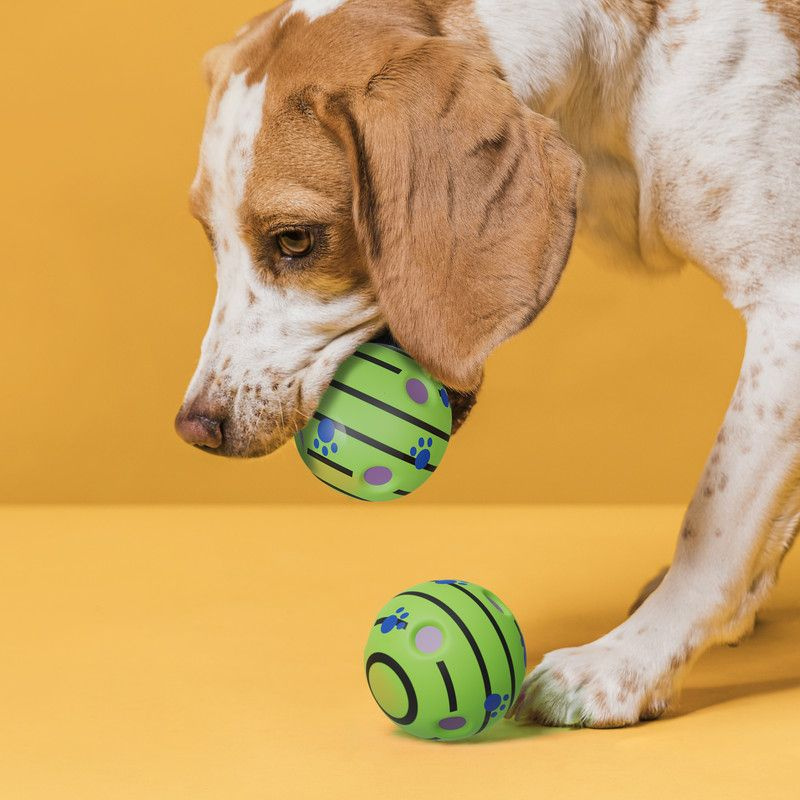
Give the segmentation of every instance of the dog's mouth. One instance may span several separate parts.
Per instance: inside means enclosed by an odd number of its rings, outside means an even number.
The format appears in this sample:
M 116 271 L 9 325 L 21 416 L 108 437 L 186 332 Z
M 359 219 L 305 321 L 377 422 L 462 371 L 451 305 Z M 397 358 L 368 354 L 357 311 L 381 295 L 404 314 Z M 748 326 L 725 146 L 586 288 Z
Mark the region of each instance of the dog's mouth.
M 260 441 L 259 418 L 263 412 L 256 411 L 254 420 L 241 419 L 234 421 L 224 418 L 217 421 L 221 444 L 216 446 L 199 443 L 193 444 L 197 449 L 212 455 L 245 458 L 253 458 L 266 455 L 277 449 L 302 427 L 308 416 L 307 411 L 293 420 L 284 417 L 284 410 L 280 409 L 280 426 L 277 426 Z M 466 393 L 446 387 L 450 400 L 452 415 L 452 432 L 457 431 L 465 421 L 476 401 L 477 391 Z M 403 350 L 388 328 L 385 328 L 368 340 L 374 343 L 396 347 Z

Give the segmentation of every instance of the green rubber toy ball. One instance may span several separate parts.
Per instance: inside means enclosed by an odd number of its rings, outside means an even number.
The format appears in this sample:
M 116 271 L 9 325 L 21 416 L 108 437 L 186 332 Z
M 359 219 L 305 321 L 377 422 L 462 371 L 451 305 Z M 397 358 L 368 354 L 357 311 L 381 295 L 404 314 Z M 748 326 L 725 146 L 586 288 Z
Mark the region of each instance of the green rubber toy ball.
M 366 343 L 340 366 L 309 423 L 294 436 L 297 448 L 305 464 L 319 480 L 342 493 L 361 500 L 380 501 L 395 499 L 409 494 L 423 484 L 438 467 L 449 442 L 452 424 L 450 402 L 446 389 L 404 352 L 390 345 Z
M 522 635 L 514 616 L 497 596 L 479 585 L 461 580 L 446 579 L 422 583 L 396 595 L 380 611 L 368 639 L 364 656 L 367 680 L 374 699 L 389 718 L 409 733 L 422 738 L 453 741 L 467 738 L 483 731 L 497 722 L 516 699 L 525 673 L 526 653 Z

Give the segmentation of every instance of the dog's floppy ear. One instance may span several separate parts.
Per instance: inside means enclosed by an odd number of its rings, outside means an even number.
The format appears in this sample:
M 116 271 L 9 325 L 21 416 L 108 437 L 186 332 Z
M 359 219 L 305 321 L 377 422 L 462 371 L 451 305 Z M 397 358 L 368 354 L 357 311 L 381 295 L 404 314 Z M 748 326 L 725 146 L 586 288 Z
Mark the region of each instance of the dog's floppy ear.
M 468 392 L 480 383 L 484 360 L 495 346 L 530 323 L 552 294 L 568 255 L 573 232 L 580 160 L 561 138 L 554 123 L 522 106 L 493 64 L 464 45 L 436 37 L 406 39 L 366 87 L 324 96 L 318 116 L 344 144 L 352 166 L 354 218 L 358 239 L 385 318 L 397 342 L 446 385 Z

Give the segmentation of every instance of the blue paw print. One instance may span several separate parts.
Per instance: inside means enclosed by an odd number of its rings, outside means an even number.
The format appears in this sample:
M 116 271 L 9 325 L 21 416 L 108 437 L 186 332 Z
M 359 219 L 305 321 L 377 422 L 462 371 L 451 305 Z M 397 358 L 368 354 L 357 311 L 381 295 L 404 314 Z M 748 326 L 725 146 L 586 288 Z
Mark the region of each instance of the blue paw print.
M 438 584 L 449 584 L 468 585 L 467 581 L 452 579 L 441 579 L 433 581 Z
M 484 706 L 485 710 L 491 712 L 490 717 L 496 717 L 501 712 L 505 710 L 509 699 L 509 694 L 500 695 L 496 693 L 493 693 L 488 696 L 484 702 Z
M 405 620 L 409 617 L 409 612 L 405 611 L 403 607 L 399 607 L 394 614 L 391 614 L 381 621 L 381 633 L 385 634 L 395 629 L 402 630 L 407 627 L 407 623 Z
M 410 455 L 414 457 L 414 464 L 417 470 L 425 469 L 430 460 L 431 454 L 430 449 L 433 444 L 432 438 L 428 438 L 427 442 L 423 437 L 419 437 L 417 446 L 412 446 L 409 451 Z
M 450 407 L 450 402 L 448 394 L 445 388 L 443 387 L 439 389 L 439 394 L 441 401 L 446 408 Z
M 337 443 L 333 441 L 335 434 L 335 427 L 333 422 L 326 418 L 320 421 L 317 431 L 317 437 L 313 440 L 314 449 L 321 450 L 322 456 L 328 456 L 329 452 L 333 454 L 337 453 L 339 448 Z

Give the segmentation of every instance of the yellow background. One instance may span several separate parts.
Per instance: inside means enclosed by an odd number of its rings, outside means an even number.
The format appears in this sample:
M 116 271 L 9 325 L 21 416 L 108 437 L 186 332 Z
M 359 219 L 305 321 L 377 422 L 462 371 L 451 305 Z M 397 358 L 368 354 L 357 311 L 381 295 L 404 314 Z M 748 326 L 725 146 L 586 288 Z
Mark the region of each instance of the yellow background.
M 194 171 L 206 95 L 199 65 L 202 54 L 267 5 L 262 2 L 176 2 L 4 3 L 4 46 L 0 48 L 3 263 L 0 321 L 2 444 L 0 502 L 232 502 L 259 501 L 343 502 L 311 478 L 289 447 L 270 459 L 239 464 L 210 458 L 181 444 L 172 431 L 172 421 L 193 368 L 215 291 L 212 258 L 201 231 L 186 212 L 186 193 Z M 550 308 L 534 326 L 491 358 L 484 392 L 470 422 L 454 441 L 446 465 L 421 493 L 405 503 L 483 500 L 489 502 L 614 502 L 685 501 L 691 492 L 735 381 L 744 329 L 712 283 L 695 270 L 659 280 L 622 274 L 611 266 L 576 260 L 570 266 Z
M 753 636 L 736 648 L 716 647 L 692 670 L 679 705 L 658 722 L 617 730 L 554 730 L 502 722 L 475 739 L 456 745 L 414 740 L 395 729 L 374 704 L 364 678 L 361 653 L 377 610 L 397 592 L 426 578 L 462 576 L 491 587 L 514 612 L 525 635 L 531 665 L 548 649 L 586 642 L 617 624 L 644 580 L 669 559 L 681 513 L 680 507 L 560 508 L 374 506 L 359 504 L 349 508 L 242 507 L 0 510 L 0 526 L 8 530 L 0 563 L 0 621 L 6 646 L 0 664 L 0 795 L 11 800 L 578 800 L 786 800 L 797 797 L 797 765 L 800 761 L 797 712 L 800 701 L 800 559 L 790 557 L 780 585 Z

